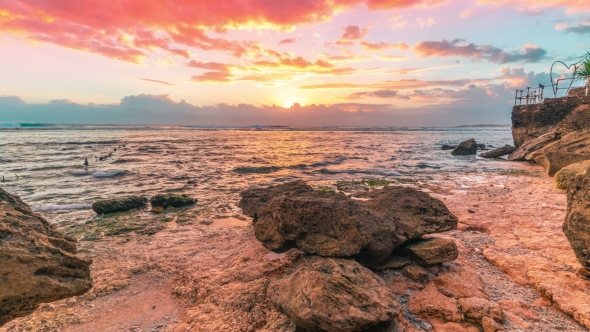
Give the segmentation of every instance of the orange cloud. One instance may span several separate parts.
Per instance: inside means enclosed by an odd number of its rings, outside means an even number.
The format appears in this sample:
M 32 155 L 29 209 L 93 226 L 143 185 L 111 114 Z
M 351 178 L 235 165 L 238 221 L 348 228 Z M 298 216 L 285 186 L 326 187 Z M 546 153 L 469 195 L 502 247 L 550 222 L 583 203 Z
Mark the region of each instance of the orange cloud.
M 281 40 L 279 43 L 279 45 L 286 44 L 291 44 L 296 42 L 296 38 L 288 38 Z
M 170 86 L 176 86 L 176 84 L 174 84 L 164 81 L 151 79 L 145 78 L 138 78 L 138 80 L 140 80 L 150 82 L 157 83 Z
M 362 46 L 367 50 L 372 51 L 381 51 L 387 49 L 392 49 L 396 48 L 398 49 L 405 50 L 409 49 L 409 46 L 405 43 L 401 42 L 395 43 L 390 44 L 382 42 L 378 43 L 370 43 L 365 41 L 361 41 L 360 44 Z
M 559 8 L 566 8 L 567 13 L 587 12 L 590 11 L 590 1 L 586 0 L 478 0 L 478 4 L 483 5 L 488 5 L 493 7 L 504 6 L 515 7 L 522 11 L 527 11 L 533 13 L 537 13 L 541 10 Z
M 225 71 L 213 71 L 211 72 L 206 72 L 200 75 L 196 75 L 191 77 L 191 81 L 195 82 L 208 83 L 226 83 L 231 82 L 231 78 L 234 76 L 230 73 Z

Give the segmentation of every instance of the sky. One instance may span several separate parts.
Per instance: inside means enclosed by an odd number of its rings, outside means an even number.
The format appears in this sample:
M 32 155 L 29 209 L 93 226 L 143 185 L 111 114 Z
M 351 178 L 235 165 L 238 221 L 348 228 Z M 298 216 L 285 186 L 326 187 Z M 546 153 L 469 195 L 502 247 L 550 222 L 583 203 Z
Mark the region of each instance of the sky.
M 260 125 L 329 126 L 447 126 L 471 124 L 509 124 L 516 89 L 550 83 L 550 66 L 556 59 L 570 64 L 590 49 L 590 0 L 216 0 L 0 0 L 0 123 L 22 122 L 39 123 L 162 124 L 235 126 Z M 553 75 L 567 77 L 564 66 L 557 66 Z

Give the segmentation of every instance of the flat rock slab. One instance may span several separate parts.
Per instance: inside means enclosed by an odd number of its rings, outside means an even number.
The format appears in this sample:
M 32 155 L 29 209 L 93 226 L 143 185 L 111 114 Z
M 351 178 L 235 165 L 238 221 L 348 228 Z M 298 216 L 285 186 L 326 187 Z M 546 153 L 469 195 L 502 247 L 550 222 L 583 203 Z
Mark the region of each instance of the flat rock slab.
M 511 154 L 511 153 L 515 151 L 517 149 L 513 146 L 507 145 L 506 146 L 486 152 L 480 154 L 479 156 L 483 158 L 496 158 Z
M 439 238 L 424 239 L 426 240 L 411 241 L 400 249 L 400 251 L 409 253 L 416 262 L 421 265 L 431 265 L 455 260 L 458 256 L 458 251 L 455 242 L 451 240 Z
M 302 259 L 294 267 L 278 277 L 269 284 L 267 294 L 270 300 L 299 327 L 314 330 L 321 329 L 327 331 L 359 331 L 384 322 L 390 321 L 399 315 L 401 311 L 401 307 L 390 290 L 381 279 L 355 261 L 348 259 L 325 258 L 317 256 L 309 256 Z
M 76 257 L 76 240 L 61 234 L 41 216 L 35 213 L 23 202 L 19 198 L 0 189 L 0 327 L 12 319 L 30 314 L 42 303 L 47 303 L 82 294 L 89 290 L 92 285 L 89 267 L 92 261 Z
M 303 181 L 295 181 L 273 187 L 247 190 L 241 193 L 242 198 L 239 204 L 244 213 L 253 217 L 255 236 L 268 249 L 279 252 L 295 247 L 302 251 L 328 257 L 345 257 L 354 256 L 360 261 L 376 263 L 387 259 L 395 248 L 410 239 L 419 238 L 424 235 L 456 229 L 458 220 L 441 201 L 413 188 L 391 186 L 358 195 L 367 200 L 355 200 L 341 193 L 327 192 L 315 190 Z

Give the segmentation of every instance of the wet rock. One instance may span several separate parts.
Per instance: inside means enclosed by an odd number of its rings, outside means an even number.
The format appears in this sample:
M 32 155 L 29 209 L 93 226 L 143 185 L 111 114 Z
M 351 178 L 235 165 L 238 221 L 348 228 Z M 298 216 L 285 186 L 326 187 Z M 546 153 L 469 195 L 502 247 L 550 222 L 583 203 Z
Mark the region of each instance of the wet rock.
M 139 196 L 128 196 L 130 197 L 119 198 L 121 199 L 99 200 L 92 204 L 92 209 L 98 214 L 109 214 L 111 213 L 128 211 L 133 209 L 142 207 L 146 205 L 148 201 L 147 198 Z
M 590 204 L 590 174 L 585 173 L 577 176 L 570 179 L 567 185 L 567 214 L 564 222 L 562 228 L 578 260 L 585 269 L 590 270 L 590 209 L 587 208 Z
M 34 311 L 42 303 L 47 303 L 82 294 L 89 290 L 92 285 L 89 268 L 91 261 L 76 256 L 76 240 L 61 234 L 41 216 L 35 213 L 23 202 L 19 198 L 0 189 L 0 326 L 15 318 L 27 315 Z
M 455 260 L 458 256 L 458 252 L 456 244 L 451 240 L 439 238 L 430 238 L 428 239 L 422 239 L 410 241 L 398 250 L 402 253 L 409 253 L 418 264 L 425 265 L 431 265 Z
M 484 144 L 477 144 L 478 149 L 482 150 L 486 150 L 486 145 Z
M 469 298 L 461 298 L 458 302 L 464 315 L 467 320 L 472 322 L 477 323 L 481 321 L 483 317 L 487 317 L 491 318 L 497 322 L 502 323 L 505 321 L 504 313 L 501 307 L 496 303 L 482 298 L 473 297 Z
M 402 271 L 407 276 L 412 279 L 416 281 L 422 281 L 428 278 L 428 271 L 422 267 L 420 266 L 405 266 Z
M 585 174 L 590 166 L 590 159 L 589 161 L 585 161 L 573 164 L 563 168 L 556 173 L 554 177 L 554 181 L 558 189 L 565 190 L 570 179 L 576 176 Z
M 553 176 L 559 171 L 563 168 L 583 161 L 590 160 L 590 153 L 573 153 L 566 151 L 547 151 L 535 158 L 534 161 L 538 164 L 542 166 L 545 170 L 548 176 Z
M 444 150 L 453 150 L 458 146 L 456 145 L 450 145 L 444 144 L 446 145 L 443 145 L 441 149 Z
M 412 188 L 390 186 L 358 195 L 367 201 L 354 200 L 344 194 L 314 190 L 302 181 L 296 181 L 272 187 L 247 190 L 241 193 L 242 198 L 239 205 L 245 213 L 253 217 L 255 236 L 268 249 L 279 252 L 295 247 L 302 251 L 329 257 L 342 257 L 355 256 L 360 262 L 377 263 L 387 259 L 395 248 L 410 239 L 418 238 L 423 235 L 456 229 L 458 220 L 441 201 Z
M 456 147 L 451 153 L 453 156 L 464 155 L 472 155 L 476 154 L 478 147 L 478 145 L 474 139 L 470 139 L 468 140 L 463 142 Z
M 506 146 L 497 149 L 480 154 L 479 156 L 485 158 L 497 158 L 503 156 L 508 155 L 516 151 L 515 147 L 508 145 L 504 145 Z
M 188 205 L 196 204 L 197 200 L 189 197 L 187 195 L 167 194 L 160 194 L 153 196 L 150 200 L 152 207 L 161 207 L 165 209 L 170 206 L 173 207 L 182 207 Z
M 320 329 L 327 331 L 358 331 L 393 319 L 401 313 L 401 306 L 396 302 L 392 293 L 385 285 L 382 280 L 353 260 L 326 258 L 315 256 L 309 256 L 301 259 L 294 267 L 270 282 L 267 292 L 268 298 L 300 328 L 315 330 Z

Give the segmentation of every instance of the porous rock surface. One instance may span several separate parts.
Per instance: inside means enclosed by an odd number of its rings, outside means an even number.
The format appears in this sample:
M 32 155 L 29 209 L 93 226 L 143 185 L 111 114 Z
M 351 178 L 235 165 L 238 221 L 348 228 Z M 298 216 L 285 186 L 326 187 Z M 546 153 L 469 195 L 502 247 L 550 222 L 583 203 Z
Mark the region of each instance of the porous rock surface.
M 246 190 L 241 194 L 239 205 L 246 214 L 254 218 L 253 222 L 256 237 L 267 248 L 274 251 L 281 251 L 294 247 L 302 251 L 328 257 L 343 257 L 354 256 L 360 261 L 376 263 L 384 260 L 390 256 L 393 249 L 410 239 L 419 238 L 424 235 L 456 229 L 458 220 L 441 201 L 412 188 L 392 186 L 366 193 L 358 196 L 369 200 L 355 200 L 343 194 L 316 190 L 302 181 L 295 181 L 271 187 Z
M 309 256 L 303 258 L 290 270 L 279 276 L 269 284 L 267 294 L 270 300 L 299 327 L 314 330 L 321 329 L 327 331 L 358 331 L 380 323 L 390 321 L 400 314 L 401 308 L 390 289 L 387 288 L 383 280 L 353 260 L 347 259 L 327 258 L 316 256 Z
M 76 240 L 61 234 L 41 216 L 35 213 L 23 202 L 19 198 L 0 189 L 0 327 L 12 319 L 30 314 L 42 303 L 46 303 L 82 294 L 89 290 L 92 285 L 89 268 L 91 261 L 76 256 Z
M 470 139 L 468 140 L 463 142 L 456 147 L 451 153 L 453 156 L 464 155 L 472 155 L 476 154 L 478 147 L 478 145 L 474 139 Z
M 98 200 L 92 204 L 92 209 L 98 214 L 107 214 L 127 211 L 145 206 L 148 202 L 147 198 L 139 196 L 127 196 L 129 197 L 118 198 L 120 199 Z
M 159 194 L 154 196 L 149 200 L 153 208 L 157 207 L 161 207 L 165 209 L 170 206 L 173 207 L 183 207 L 183 206 L 195 204 L 197 200 L 186 195 L 168 194 Z
M 588 207 L 590 203 L 590 174 L 585 173 L 580 175 L 575 176 L 568 181 L 567 188 L 567 199 L 568 205 L 567 214 L 563 226 L 563 230 L 571 246 L 575 253 L 577 259 L 586 270 L 590 270 L 590 210 Z
M 567 184 L 569 180 L 577 175 L 585 174 L 590 167 L 590 161 L 585 161 L 576 163 L 563 168 L 555 174 L 554 179 L 557 188 L 564 190 L 567 188 Z
M 436 238 L 431 238 L 427 239 L 422 239 L 410 241 L 398 250 L 401 252 L 408 252 L 416 262 L 421 265 L 432 265 L 440 263 L 454 261 L 458 256 L 458 250 L 454 241 L 448 239 Z

